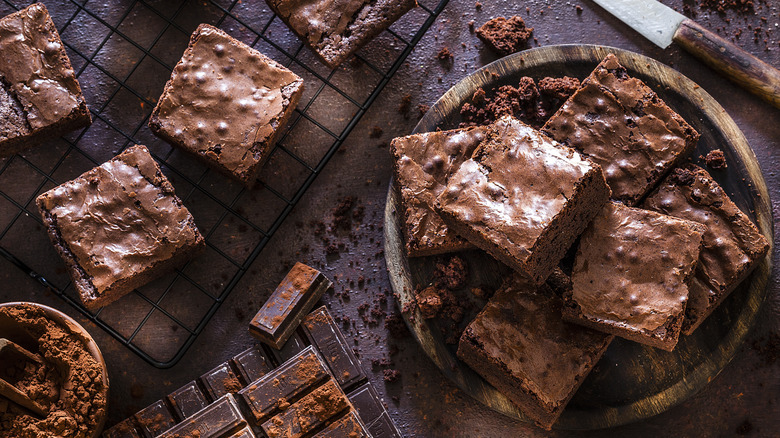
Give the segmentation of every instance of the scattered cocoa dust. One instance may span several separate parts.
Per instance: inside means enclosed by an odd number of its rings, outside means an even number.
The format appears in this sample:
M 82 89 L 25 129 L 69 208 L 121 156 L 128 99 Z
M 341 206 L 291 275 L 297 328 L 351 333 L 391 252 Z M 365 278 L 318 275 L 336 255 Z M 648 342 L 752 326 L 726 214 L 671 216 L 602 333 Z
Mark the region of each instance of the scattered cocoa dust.
M 49 413 L 45 419 L 36 419 L 12 403 L 0 404 L 0 435 L 18 438 L 35 438 L 51 436 L 81 438 L 89 437 L 98 424 L 99 417 L 104 414 L 106 407 L 106 388 L 103 381 L 101 366 L 90 354 L 84 342 L 68 329 L 50 320 L 40 308 L 29 305 L 20 305 L 0 309 L 0 320 L 15 320 L 25 333 L 37 343 L 37 352 L 43 359 L 43 367 L 30 364 L 3 369 L 0 374 L 41 405 Z

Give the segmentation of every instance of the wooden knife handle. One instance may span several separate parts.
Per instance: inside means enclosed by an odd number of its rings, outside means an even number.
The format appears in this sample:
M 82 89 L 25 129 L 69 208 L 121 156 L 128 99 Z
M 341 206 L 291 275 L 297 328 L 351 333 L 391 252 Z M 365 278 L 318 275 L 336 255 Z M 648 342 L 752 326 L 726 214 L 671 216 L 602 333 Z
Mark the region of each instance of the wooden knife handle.
M 730 79 L 744 88 L 766 100 L 776 107 L 780 109 L 780 71 L 743 50 L 737 46 L 716 34 L 708 30 L 691 20 L 684 20 L 673 36 L 673 40 L 679 44 L 687 51 L 691 53 L 712 67 L 722 72 Z

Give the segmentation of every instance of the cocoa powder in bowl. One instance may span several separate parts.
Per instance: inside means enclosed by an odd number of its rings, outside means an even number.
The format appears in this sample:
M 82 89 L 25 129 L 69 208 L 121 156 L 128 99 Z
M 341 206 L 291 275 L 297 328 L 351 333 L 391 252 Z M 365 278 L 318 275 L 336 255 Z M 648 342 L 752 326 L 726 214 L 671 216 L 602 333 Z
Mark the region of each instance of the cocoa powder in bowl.
M 36 418 L 15 404 L 0 399 L 0 437 L 32 438 L 49 437 L 88 438 L 97 434 L 104 420 L 107 401 L 107 381 L 103 364 L 95 358 L 84 336 L 77 333 L 79 327 L 70 327 L 66 320 L 52 317 L 53 310 L 25 303 L 0 306 L 0 336 L 5 337 L 40 355 L 43 361 L 43 366 L 21 360 L 11 360 L 1 365 L 0 376 L 24 392 L 43 407 L 48 414 L 44 419 Z

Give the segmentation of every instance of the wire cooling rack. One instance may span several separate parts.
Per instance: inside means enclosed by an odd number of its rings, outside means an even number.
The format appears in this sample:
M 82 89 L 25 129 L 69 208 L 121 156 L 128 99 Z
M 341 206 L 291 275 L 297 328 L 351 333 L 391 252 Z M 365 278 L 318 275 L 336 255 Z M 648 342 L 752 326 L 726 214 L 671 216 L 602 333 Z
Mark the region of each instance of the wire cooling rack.
M 143 0 L 103 2 L 55 0 L 45 2 L 62 37 L 94 119 L 91 127 L 0 161 L 0 254 L 53 292 L 146 361 L 159 368 L 173 367 L 183 356 L 236 285 L 446 5 L 449 0 L 425 0 L 338 68 L 331 70 L 319 62 L 308 48 L 270 11 L 263 0 L 199 1 Z M 146 144 L 206 236 L 207 251 L 174 272 L 135 291 L 103 309 L 91 312 L 82 306 L 61 261 L 49 242 L 33 200 L 40 194 L 100 164 L 133 144 Z M 213 24 L 293 70 L 304 79 L 306 91 L 259 178 L 262 183 L 250 191 L 210 170 L 152 135 L 145 125 L 173 68 L 187 46 L 189 36 L 201 22 Z M 3 16 L 31 3 L 2 0 L 0 10 Z

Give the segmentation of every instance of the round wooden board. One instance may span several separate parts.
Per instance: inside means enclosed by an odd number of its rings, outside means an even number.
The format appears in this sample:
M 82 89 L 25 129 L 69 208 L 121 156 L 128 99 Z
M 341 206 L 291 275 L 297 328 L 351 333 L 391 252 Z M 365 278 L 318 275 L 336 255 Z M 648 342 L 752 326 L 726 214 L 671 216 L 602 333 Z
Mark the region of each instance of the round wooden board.
M 771 270 L 771 259 L 768 255 L 756 269 L 692 335 L 682 337 L 675 351 L 667 352 L 616 338 L 569 404 L 554 427 L 562 429 L 596 429 L 625 424 L 661 413 L 698 391 L 720 372 L 733 356 L 745 338 L 766 296 L 766 286 Z M 691 159 L 695 162 L 709 150 L 720 148 L 725 152 L 728 163 L 727 171 L 713 172 L 713 176 L 743 211 L 747 212 L 772 244 L 773 226 L 769 195 L 758 163 L 743 134 L 721 106 L 700 87 L 676 71 L 654 60 L 638 54 L 611 47 L 587 45 L 566 45 L 537 48 L 506 57 L 484 67 L 461 81 L 442 96 L 417 125 L 413 133 L 456 128 L 460 120 L 459 110 L 478 88 L 491 89 L 501 85 L 516 85 L 522 76 L 529 76 L 537 80 L 547 76 L 573 76 L 583 80 L 608 53 L 614 53 L 632 76 L 639 78 L 655 90 L 666 103 L 685 118 L 702 136 Z M 443 319 L 424 320 L 418 312 L 402 312 L 405 320 L 420 345 L 446 376 L 467 393 L 485 405 L 506 415 L 528 421 L 511 402 L 455 356 L 457 345 L 447 345 L 441 329 Z M 432 281 L 437 257 L 407 258 L 403 243 L 398 195 L 391 182 L 385 212 L 385 255 L 394 294 L 401 308 L 410 303 L 415 287 Z M 469 264 L 471 285 L 487 285 L 496 289 L 507 273 L 507 268 L 479 251 L 459 253 Z M 466 289 L 457 295 L 464 300 L 472 300 L 472 309 L 458 328 L 462 329 L 484 303 L 470 294 Z

